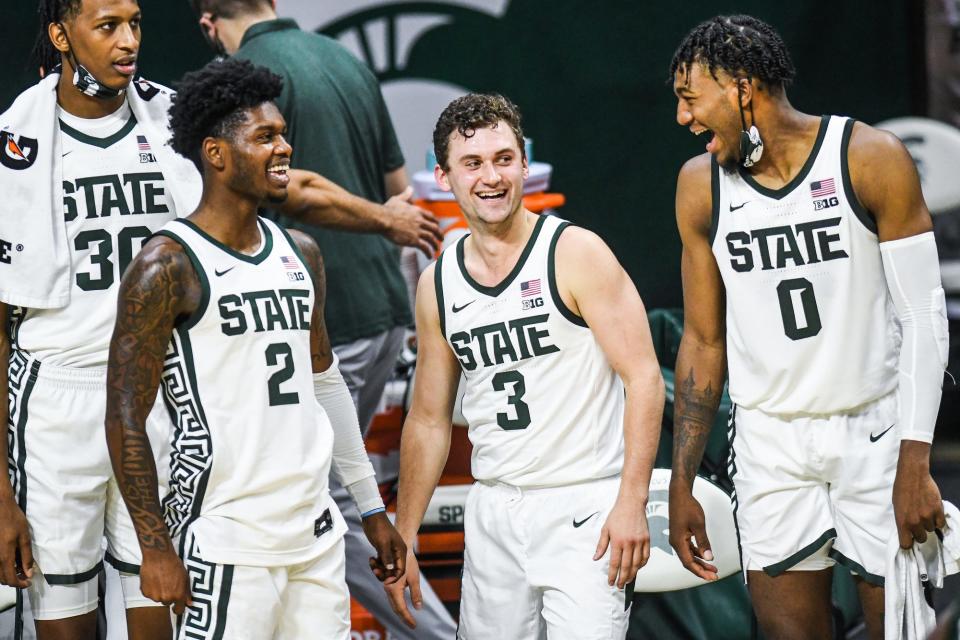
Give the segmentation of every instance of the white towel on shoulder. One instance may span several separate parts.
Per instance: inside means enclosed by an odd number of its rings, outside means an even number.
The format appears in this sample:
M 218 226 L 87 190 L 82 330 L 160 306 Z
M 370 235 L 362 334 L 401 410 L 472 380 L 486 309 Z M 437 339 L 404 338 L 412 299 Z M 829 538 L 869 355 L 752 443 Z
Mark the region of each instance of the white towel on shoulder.
M 10 108 L 0 116 L 0 265 L 0 301 L 11 305 L 38 308 L 58 308 L 68 304 L 70 296 L 71 263 L 64 218 L 59 123 L 56 113 L 58 73 L 53 73 L 18 96 Z M 175 153 L 169 146 L 168 112 L 172 95 L 171 90 L 138 78 L 125 93 L 132 112 L 152 148 L 179 216 L 189 215 L 199 203 L 202 187 L 199 173 L 190 161 Z
M 898 533 L 894 530 L 887 547 L 887 567 L 885 581 L 885 640 L 924 640 L 936 627 L 935 609 L 927 602 L 927 592 L 934 588 L 942 588 L 944 577 L 958 572 L 960 559 L 960 512 L 951 502 L 943 501 L 946 523 L 942 531 L 943 541 L 936 534 L 930 534 L 924 543 L 916 543 L 909 549 L 900 549 Z

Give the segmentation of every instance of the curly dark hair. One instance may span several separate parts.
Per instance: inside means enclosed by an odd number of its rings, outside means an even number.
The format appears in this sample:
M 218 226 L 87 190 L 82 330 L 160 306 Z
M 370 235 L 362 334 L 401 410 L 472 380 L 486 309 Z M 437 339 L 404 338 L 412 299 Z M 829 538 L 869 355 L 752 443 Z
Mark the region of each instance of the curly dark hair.
M 754 17 L 745 15 L 717 16 L 698 25 L 684 38 L 673 57 L 670 67 L 670 79 L 694 62 L 705 64 L 716 79 L 716 69 L 721 69 L 733 75 L 743 73 L 778 92 L 789 86 L 796 72 L 788 51 L 780 35 L 768 24 Z
M 433 133 L 434 150 L 438 163 L 444 170 L 448 169 L 449 138 L 455 131 L 465 138 L 471 138 L 477 129 L 496 127 L 501 120 L 508 124 L 516 138 L 521 153 L 525 158 L 525 147 L 519 110 L 509 99 L 499 94 L 491 94 L 471 93 L 454 100 L 445 108 L 438 120 Z
M 82 0 L 40 0 L 38 4 L 39 30 L 31 56 L 34 63 L 48 73 L 61 62 L 60 52 L 53 45 L 48 34 L 48 28 L 51 23 L 58 23 L 71 20 L 80 13 Z
M 198 70 L 186 74 L 177 86 L 178 90 L 169 111 L 169 124 L 173 134 L 170 143 L 175 151 L 192 161 L 202 173 L 201 146 L 206 137 L 230 137 L 234 132 L 235 127 L 245 121 L 246 115 L 245 110 L 273 100 L 282 93 L 283 79 L 266 68 L 244 60 L 229 59 L 224 61 L 215 61 Z

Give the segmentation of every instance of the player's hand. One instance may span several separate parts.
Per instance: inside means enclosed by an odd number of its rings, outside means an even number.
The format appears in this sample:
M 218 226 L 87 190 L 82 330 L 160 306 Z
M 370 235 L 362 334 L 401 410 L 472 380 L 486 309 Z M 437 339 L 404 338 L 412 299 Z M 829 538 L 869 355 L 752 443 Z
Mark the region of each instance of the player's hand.
M 407 547 L 407 554 L 405 572 L 401 578 L 391 584 L 384 585 L 390 604 L 394 611 L 410 629 L 416 628 L 416 622 L 408 608 L 405 593 L 408 588 L 410 592 L 410 600 L 414 608 L 419 611 L 422 607 L 422 596 L 420 588 L 420 575 L 418 563 L 411 547 Z
M 433 214 L 410 203 L 413 193 L 412 187 L 408 187 L 402 193 L 390 198 L 384 205 L 387 210 L 389 228 L 386 233 L 386 237 L 396 244 L 402 246 L 408 246 L 421 250 L 429 259 L 435 257 L 436 252 L 442 243 L 443 237 L 439 224 Z
M 14 499 L 9 498 L 0 499 L 0 583 L 17 588 L 25 588 L 29 586 L 33 573 L 33 556 L 28 524 L 22 511 Z
M 689 489 L 671 484 L 669 495 L 669 541 L 685 568 L 703 580 L 713 581 L 718 579 L 718 570 L 712 563 L 713 557 L 709 540 L 706 533 L 704 513 L 700 504 L 693 496 Z
M 187 607 L 193 604 L 190 592 L 187 572 L 180 558 L 173 550 L 166 551 L 148 551 L 144 553 L 140 571 L 141 592 L 149 599 L 173 607 L 173 612 L 177 615 L 181 615 Z
M 601 559 L 609 546 L 611 550 L 608 573 L 608 584 L 623 589 L 626 584 L 634 580 L 639 569 L 647 563 L 650 551 L 650 539 L 645 510 L 645 501 L 619 497 L 603 526 L 594 558 L 595 562 Z
M 896 476 L 893 489 L 893 505 L 900 546 L 905 549 L 912 547 L 914 541 L 923 542 L 927 540 L 927 533 L 945 527 L 945 515 L 940 492 L 929 471 L 929 445 L 921 442 L 902 440 Z
M 388 518 L 385 513 L 378 513 L 363 519 L 362 525 L 366 536 L 371 545 L 376 549 L 378 557 L 369 559 L 371 569 L 378 579 L 386 585 L 392 584 L 402 577 L 404 573 L 407 553 L 406 546 L 402 538 Z

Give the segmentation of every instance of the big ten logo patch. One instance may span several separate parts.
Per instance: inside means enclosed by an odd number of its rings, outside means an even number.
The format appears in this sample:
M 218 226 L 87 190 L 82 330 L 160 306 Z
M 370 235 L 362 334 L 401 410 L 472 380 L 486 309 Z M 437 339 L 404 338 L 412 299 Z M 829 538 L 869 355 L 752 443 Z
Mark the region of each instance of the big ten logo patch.
M 839 205 L 839 201 L 837 197 L 832 197 L 816 200 L 814 200 L 815 211 L 819 211 L 822 210 Z
M 543 298 L 540 297 L 532 299 L 526 299 L 522 300 L 522 310 L 528 310 L 543 307 L 544 303 Z
M 302 272 L 287 272 L 287 276 L 289 281 L 294 282 L 305 281 L 305 274 Z

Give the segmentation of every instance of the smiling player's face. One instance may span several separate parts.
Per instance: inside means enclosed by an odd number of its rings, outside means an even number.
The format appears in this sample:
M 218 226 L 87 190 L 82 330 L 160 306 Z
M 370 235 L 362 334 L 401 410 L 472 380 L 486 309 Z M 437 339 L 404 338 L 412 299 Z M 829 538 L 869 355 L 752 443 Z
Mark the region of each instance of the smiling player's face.
M 491 224 L 503 222 L 521 209 L 524 181 L 528 174 L 528 166 L 511 127 L 501 120 L 496 126 L 478 129 L 467 139 L 456 131 L 451 134 L 448 149 L 448 167 L 446 171 L 438 165 L 435 170 L 435 176 L 440 187 L 447 191 L 452 191 L 461 209 L 468 220 Z
M 287 189 L 290 180 L 288 173 L 292 149 L 283 136 L 286 130 L 285 122 L 277 107 L 270 101 L 257 106 L 247 109 L 245 121 L 237 125 L 227 140 L 229 152 L 229 172 L 227 180 L 233 190 L 254 196 L 258 201 L 283 202 L 287 197 Z
M 693 134 L 707 138 L 706 151 L 714 155 L 720 165 L 726 168 L 734 167 L 740 160 L 739 140 L 742 127 L 738 106 L 739 94 L 737 90 L 737 82 L 731 75 L 720 69 L 715 69 L 716 79 L 707 67 L 695 62 L 679 68 L 674 78 L 674 91 L 678 100 L 676 117 L 678 124 L 689 129 Z

